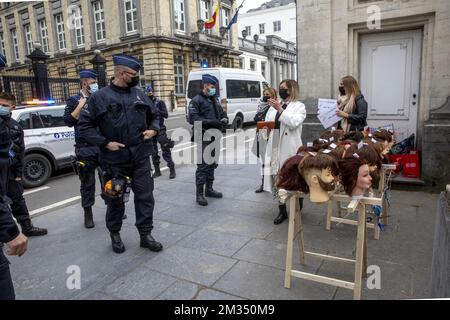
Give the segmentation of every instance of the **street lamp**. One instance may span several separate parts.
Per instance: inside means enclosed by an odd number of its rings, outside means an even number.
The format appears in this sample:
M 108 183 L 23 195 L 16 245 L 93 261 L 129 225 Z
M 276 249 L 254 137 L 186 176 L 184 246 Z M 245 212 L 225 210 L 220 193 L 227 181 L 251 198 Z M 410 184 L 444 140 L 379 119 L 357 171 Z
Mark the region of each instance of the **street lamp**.
M 244 40 L 245 42 L 247 35 L 248 37 L 248 33 L 246 29 L 245 29 L 243 30 L 242 31 L 242 38 L 243 36 L 242 46 L 245 47 L 245 43 Z

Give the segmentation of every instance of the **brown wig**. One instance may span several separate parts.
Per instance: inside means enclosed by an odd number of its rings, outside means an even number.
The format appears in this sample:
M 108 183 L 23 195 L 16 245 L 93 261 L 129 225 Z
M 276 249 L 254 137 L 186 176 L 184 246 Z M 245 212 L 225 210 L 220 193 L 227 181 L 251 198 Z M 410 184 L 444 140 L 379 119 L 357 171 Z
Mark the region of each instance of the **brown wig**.
M 389 131 L 384 129 L 380 129 L 373 133 L 373 138 L 378 141 L 386 141 L 389 143 L 393 142 L 393 134 Z
M 342 140 L 351 140 L 357 143 L 361 142 L 364 138 L 364 134 L 362 132 L 358 131 L 353 131 L 345 134 L 342 138 Z
M 373 146 L 366 142 L 365 141 L 363 145 L 360 149 L 357 144 L 354 144 L 349 148 L 345 151 L 344 158 L 354 157 L 353 156 L 353 154 L 357 154 L 360 158 L 366 161 L 369 166 L 375 166 L 379 169 L 381 169 L 382 165 L 381 158 L 380 158 L 378 153 L 373 147 Z
M 300 173 L 300 169 L 299 167 L 301 163 L 305 158 L 310 157 L 309 152 L 304 155 L 298 154 L 290 158 L 284 163 L 277 176 L 277 182 L 276 187 L 290 191 L 299 191 L 308 194 L 309 192 L 309 188 L 306 182 Z
M 324 139 L 330 141 L 331 143 L 333 142 L 337 144 L 343 137 L 345 133 L 344 132 L 343 130 L 339 129 L 332 131 L 330 130 L 324 131 L 320 136 L 321 139 Z M 332 138 L 334 139 L 331 139 Z
M 300 165 L 300 170 L 302 175 L 305 175 L 306 171 L 315 169 L 320 170 L 330 169 L 333 176 L 339 176 L 339 171 L 338 164 L 335 158 L 327 154 L 320 153 L 316 155 L 304 158 Z
M 313 152 L 315 153 L 320 151 L 313 147 L 303 146 L 301 147 L 297 150 L 297 154 L 300 155 L 301 155 L 305 154 L 309 152 Z
M 344 189 L 347 195 L 352 196 L 352 193 L 357 184 L 359 172 L 359 168 L 364 165 L 368 164 L 364 159 L 358 158 L 352 156 L 339 161 L 339 167 L 341 178 L 341 183 L 344 187 Z
M 317 150 L 318 151 L 326 149 L 331 145 L 331 142 L 327 141 L 329 140 L 322 139 L 318 139 L 313 141 L 313 148 Z

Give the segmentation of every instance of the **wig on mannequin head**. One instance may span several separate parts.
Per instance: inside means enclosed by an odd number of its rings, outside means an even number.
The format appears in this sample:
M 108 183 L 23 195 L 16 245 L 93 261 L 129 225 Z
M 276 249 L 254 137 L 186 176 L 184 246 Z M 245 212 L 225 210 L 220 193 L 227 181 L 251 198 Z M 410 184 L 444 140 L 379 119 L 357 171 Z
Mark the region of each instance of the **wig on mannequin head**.
M 359 170 L 363 165 L 368 165 L 367 161 L 357 157 L 353 156 L 347 158 L 339 160 L 339 168 L 341 179 L 341 183 L 344 187 L 344 189 L 347 195 L 352 196 L 354 190 L 358 182 Z
M 282 189 L 289 191 L 299 191 L 308 194 L 309 192 L 309 188 L 306 182 L 300 173 L 300 169 L 299 167 L 303 159 L 310 156 L 308 152 L 307 152 L 293 156 L 285 161 L 277 176 L 277 180 L 276 184 L 277 188 Z
M 342 140 L 351 140 L 357 143 L 361 142 L 364 138 L 364 134 L 362 132 L 358 131 L 352 131 L 350 132 L 349 132 L 342 137 Z
M 330 140 L 320 138 L 313 141 L 313 148 L 317 150 L 318 151 L 326 149 L 333 143 L 329 141 Z
M 354 154 L 357 154 L 362 160 L 366 161 L 369 166 L 371 170 L 370 173 L 374 180 L 374 184 L 378 182 L 380 177 L 380 171 L 382 166 L 382 162 L 380 157 L 378 153 L 369 142 L 362 142 L 359 144 L 353 144 L 345 151 L 344 158 L 348 158 L 353 157 Z
M 373 133 L 373 138 L 378 141 L 385 141 L 389 143 L 392 143 L 393 141 L 393 135 L 390 131 L 383 129 L 379 129 Z
M 320 138 L 323 139 L 330 141 L 332 144 L 332 142 L 336 143 L 342 139 L 345 133 L 344 132 L 342 129 L 338 129 L 336 130 L 328 130 L 321 133 Z

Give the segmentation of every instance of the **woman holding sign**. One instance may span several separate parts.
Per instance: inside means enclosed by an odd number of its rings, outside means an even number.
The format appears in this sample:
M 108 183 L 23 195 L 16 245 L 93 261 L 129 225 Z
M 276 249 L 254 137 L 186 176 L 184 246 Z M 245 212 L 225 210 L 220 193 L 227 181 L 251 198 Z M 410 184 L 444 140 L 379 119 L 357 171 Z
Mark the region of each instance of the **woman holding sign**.
M 270 133 L 265 155 L 264 184 L 264 191 L 272 192 L 276 193 L 274 180 L 280 169 L 286 160 L 295 155 L 296 155 L 298 148 L 302 146 L 302 124 L 306 117 L 306 109 L 304 104 L 298 100 L 300 96 L 298 83 L 294 80 L 285 80 L 281 82 L 279 89 L 279 95 L 282 100 L 271 99 L 268 101 L 270 106 L 265 119 L 266 122 L 274 122 L 274 129 Z M 285 203 L 279 203 L 279 213 L 273 223 L 280 224 L 288 217 Z
M 350 76 L 342 78 L 339 86 L 340 96 L 338 100 L 338 108 L 336 112 L 337 115 L 343 118 L 340 123 L 340 126 L 346 133 L 352 131 L 363 131 L 365 126 L 367 126 L 367 115 L 368 105 L 364 97 L 361 93 L 358 83 L 354 77 Z

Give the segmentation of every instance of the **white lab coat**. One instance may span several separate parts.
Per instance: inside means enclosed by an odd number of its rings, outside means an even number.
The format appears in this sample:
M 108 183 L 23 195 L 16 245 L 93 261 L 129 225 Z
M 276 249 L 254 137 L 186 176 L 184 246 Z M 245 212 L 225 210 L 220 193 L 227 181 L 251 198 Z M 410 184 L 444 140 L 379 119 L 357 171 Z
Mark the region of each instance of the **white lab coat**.
M 306 117 L 306 108 L 304 104 L 299 101 L 295 101 L 288 104 L 279 119 L 280 123 L 279 137 L 273 130 L 270 134 L 265 154 L 265 162 L 266 166 L 264 174 L 264 191 L 273 192 L 274 186 L 273 176 L 275 176 L 286 160 L 295 155 L 297 151 L 302 145 L 302 125 Z M 271 107 L 267 113 L 265 121 L 275 121 L 277 110 Z

